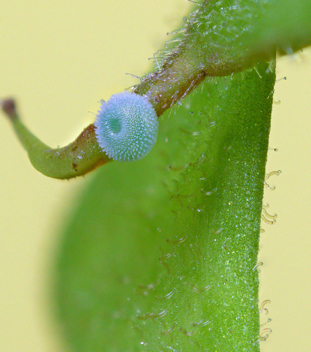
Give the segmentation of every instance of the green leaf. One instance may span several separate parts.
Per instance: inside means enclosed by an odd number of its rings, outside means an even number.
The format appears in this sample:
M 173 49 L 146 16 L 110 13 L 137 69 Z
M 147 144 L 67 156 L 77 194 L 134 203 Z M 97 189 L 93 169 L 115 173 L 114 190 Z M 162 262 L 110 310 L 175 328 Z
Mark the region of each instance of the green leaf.
M 144 160 L 131 164 L 114 163 L 99 171 L 87 189 L 72 221 L 66 232 L 58 267 L 58 298 L 61 319 L 64 323 L 66 335 L 76 351 L 138 351 L 142 348 L 147 351 L 168 351 L 172 348 L 179 351 L 258 351 L 259 325 L 257 298 L 258 294 L 258 277 L 255 269 L 257 258 L 261 209 L 274 77 L 265 64 L 259 67 L 260 76 L 254 70 L 228 78 L 208 82 L 186 99 L 176 113 L 162 119 L 159 140 L 154 151 Z

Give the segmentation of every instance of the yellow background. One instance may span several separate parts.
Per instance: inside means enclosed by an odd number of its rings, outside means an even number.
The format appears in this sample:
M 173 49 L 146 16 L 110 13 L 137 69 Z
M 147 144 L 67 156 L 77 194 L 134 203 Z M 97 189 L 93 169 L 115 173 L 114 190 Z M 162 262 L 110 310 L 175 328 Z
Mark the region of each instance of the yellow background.
M 41 0 L 0 2 L 0 97 L 15 96 L 24 121 L 39 138 L 52 147 L 68 144 L 86 125 L 93 121 L 101 99 L 108 99 L 111 95 L 138 82 L 124 73 L 128 72 L 139 76 L 149 71 L 150 63 L 147 59 L 167 40 L 166 32 L 179 28 L 181 19 L 190 4 L 182 0 L 79 0 L 45 1 Z M 308 352 L 311 347 L 310 321 L 311 311 L 310 299 L 311 279 L 310 261 L 311 173 L 310 153 L 311 107 L 311 49 L 302 54 L 280 60 L 277 70 L 277 78 L 288 77 L 277 83 L 275 97 L 282 102 L 274 105 L 270 147 L 278 147 L 278 152 L 270 151 L 267 171 L 282 170 L 281 176 L 269 178 L 269 183 L 278 186 L 275 191 L 266 192 L 265 199 L 270 205 L 269 211 L 278 213 L 277 223 L 272 226 L 262 224 L 266 231 L 262 236 L 259 260 L 263 262 L 261 268 L 260 302 L 270 298 L 269 315 L 261 317 L 273 319 L 268 325 L 273 331 L 262 347 L 262 352 Z M 68 182 L 46 178 L 33 169 L 15 137 L 9 124 L 1 113 L 0 120 L 0 317 L 0 352 L 66 352 L 66 343 L 60 339 L 51 317 L 53 313 L 49 298 L 48 282 L 53 262 L 53 253 L 59 239 L 55 234 L 60 228 L 62 221 L 92 175 Z

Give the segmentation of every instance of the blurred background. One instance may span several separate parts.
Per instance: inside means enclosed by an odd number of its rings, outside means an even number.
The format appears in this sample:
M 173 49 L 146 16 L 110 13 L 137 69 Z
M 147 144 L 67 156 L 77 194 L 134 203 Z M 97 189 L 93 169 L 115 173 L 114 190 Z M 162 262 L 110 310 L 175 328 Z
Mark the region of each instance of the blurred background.
M 25 2 L 13 0 L 0 3 L 0 98 L 15 96 L 24 122 L 42 141 L 53 147 L 64 145 L 73 140 L 93 120 L 101 99 L 107 100 L 109 96 L 139 82 L 125 72 L 140 76 L 148 72 L 151 62 L 147 60 L 168 40 L 166 33 L 179 28 L 183 17 L 190 9 L 191 3 L 181 0 L 159 0 L 155 1 L 135 0 L 52 1 L 32 0 Z M 282 175 L 269 178 L 268 183 L 277 187 L 274 191 L 266 190 L 264 202 L 270 205 L 268 212 L 278 214 L 276 225 L 263 223 L 259 259 L 263 264 L 260 268 L 260 302 L 269 299 L 269 314 L 261 317 L 263 322 L 270 318 L 271 322 L 265 326 L 274 331 L 261 346 L 263 352 L 282 351 L 310 352 L 311 340 L 310 331 L 310 300 L 311 280 L 310 261 L 311 239 L 309 226 L 311 213 L 311 164 L 310 160 L 311 142 L 310 136 L 311 120 L 311 49 L 293 56 L 278 60 L 274 107 L 270 146 L 278 151 L 269 150 L 267 172 L 282 170 Z M 67 347 L 55 322 L 49 284 L 53 267 L 53 257 L 60 239 L 58 234 L 84 188 L 92 178 L 92 174 L 68 182 L 47 178 L 34 170 L 16 139 L 8 122 L 1 113 L 0 120 L 0 278 L 0 352 L 66 352 Z

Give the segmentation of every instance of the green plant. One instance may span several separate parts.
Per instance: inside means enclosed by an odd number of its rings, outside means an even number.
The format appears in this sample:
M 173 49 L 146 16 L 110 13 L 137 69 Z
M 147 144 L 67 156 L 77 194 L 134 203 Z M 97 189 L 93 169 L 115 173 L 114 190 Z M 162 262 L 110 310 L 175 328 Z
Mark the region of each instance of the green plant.
M 133 164 L 109 164 L 100 170 L 68 229 L 59 265 L 59 301 L 67 335 L 77 351 L 97 350 L 120 351 L 144 348 L 151 351 L 170 350 L 257 351 L 259 346 L 257 258 L 262 197 L 274 80 L 273 58 L 276 46 L 282 51 L 298 50 L 309 43 L 310 2 L 283 1 L 281 10 L 278 2 L 232 1 L 212 1 L 203 3 L 189 21 L 189 28 L 181 38 L 179 46 L 170 50 L 159 64 L 160 68 L 143 79 L 141 84 L 134 88 L 135 93 L 147 95 L 159 115 L 166 109 L 190 93 L 197 85 L 202 84 L 185 99 L 175 115 L 160 121 L 161 129 L 157 145 L 148 158 Z M 271 58 L 270 64 L 256 61 Z M 205 78 L 212 76 L 227 76 L 222 78 Z M 256 69 L 245 70 L 255 65 Z

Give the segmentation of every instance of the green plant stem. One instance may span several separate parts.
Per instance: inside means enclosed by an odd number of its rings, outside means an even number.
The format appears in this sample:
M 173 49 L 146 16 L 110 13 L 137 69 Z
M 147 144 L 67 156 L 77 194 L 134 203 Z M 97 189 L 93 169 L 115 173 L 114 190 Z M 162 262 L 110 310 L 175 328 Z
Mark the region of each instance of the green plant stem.
M 68 179 L 74 177 L 79 176 L 91 171 L 97 167 L 106 163 L 110 160 L 106 154 L 100 148 L 96 140 L 94 125 L 92 124 L 85 128 L 75 141 L 62 148 L 57 148 L 53 149 L 42 142 L 28 130 L 20 120 L 17 114 L 15 117 L 10 119 L 17 136 L 28 154 L 28 156 L 33 166 L 43 174 L 50 177 L 61 179 Z
M 259 59 L 269 59 L 273 58 L 276 46 L 280 46 L 281 52 L 292 52 L 310 43 L 309 27 L 310 19 L 310 3 L 306 1 L 299 2 L 295 9 L 295 15 L 301 17 L 302 21 L 300 26 L 296 25 L 296 17 L 292 15 L 291 8 L 293 4 L 292 0 L 286 0 L 285 5 L 281 12 L 277 9 L 279 5 L 277 1 L 237 0 L 205 0 L 199 5 L 197 10 L 190 15 L 186 25 L 182 28 L 183 36 L 173 39 L 180 44 L 165 51 L 164 58 L 157 66 L 157 70 L 141 79 L 141 83 L 133 88 L 134 93 L 144 96 L 152 105 L 159 117 L 176 103 L 180 104 L 183 99 L 207 77 L 224 76 L 236 73 L 256 65 Z M 39 171 L 48 176 L 63 179 L 79 176 L 91 171 L 96 167 L 109 161 L 107 157 L 100 149 L 94 134 L 94 128 L 91 124 L 74 142 L 63 148 L 57 149 L 48 148 L 33 136 L 34 145 L 26 147 L 33 164 Z M 23 139 L 32 134 L 24 127 L 19 129 L 19 137 L 25 132 Z M 73 148 L 77 148 L 78 153 L 74 152 Z M 93 144 L 87 147 L 87 143 Z
M 257 19 L 264 10 L 263 4 L 254 0 L 243 1 L 229 0 L 205 0 L 194 13 L 190 15 L 189 20 L 185 27 L 185 31 L 178 46 L 168 51 L 162 65 L 157 71 L 146 76 L 139 85 L 135 87 L 134 92 L 146 96 L 153 105 L 159 116 L 166 110 L 182 99 L 201 83 L 206 76 L 224 76 L 238 72 L 251 66 L 245 64 L 244 59 L 248 51 L 246 46 L 241 45 L 243 41 L 250 33 Z

